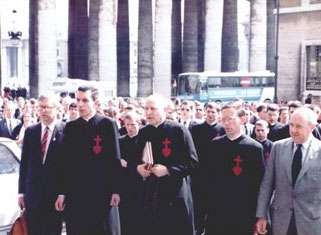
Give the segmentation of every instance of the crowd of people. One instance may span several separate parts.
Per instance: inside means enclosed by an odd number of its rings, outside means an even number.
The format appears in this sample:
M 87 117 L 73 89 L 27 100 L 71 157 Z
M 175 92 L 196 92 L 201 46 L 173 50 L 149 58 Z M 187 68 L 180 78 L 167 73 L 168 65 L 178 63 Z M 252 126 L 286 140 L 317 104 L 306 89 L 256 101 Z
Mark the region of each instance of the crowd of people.
M 195 101 L 170 100 L 158 95 L 152 95 L 145 99 L 136 100 L 116 98 L 106 102 L 100 100 L 96 89 L 89 87 L 79 87 L 75 99 L 57 97 L 52 94 L 41 95 L 38 100 L 19 97 L 15 101 L 3 100 L 3 118 L 0 122 L 0 136 L 13 139 L 22 149 L 19 182 L 19 207 L 25 211 L 29 234 L 61 234 L 62 220 L 66 222 L 67 234 L 76 235 L 114 234 L 197 235 L 246 235 L 253 234 L 316 235 L 321 227 L 321 141 L 320 106 L 311 104 L 305 105 L 298 101 L 291 101 L 286 104 L 259 104 L 255 102 L 248 104 L 239 99 L 223 105 L 214 102 L 202 103 Z

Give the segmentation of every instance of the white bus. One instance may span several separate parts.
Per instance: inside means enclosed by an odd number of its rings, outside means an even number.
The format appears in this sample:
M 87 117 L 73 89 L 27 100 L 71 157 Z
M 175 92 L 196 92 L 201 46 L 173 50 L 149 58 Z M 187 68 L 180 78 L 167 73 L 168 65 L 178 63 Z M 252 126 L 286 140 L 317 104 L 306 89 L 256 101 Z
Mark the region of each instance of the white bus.
M 240 98 L 247 102 L 255 101 L 262 102 L 269 102 L 273 101 L 275 89 L 275 74 L 269 71 L 257 72 L 224 72 L 204 71 L 206 72 L 182 73 L 178 75 L 177 97 L 183 100 L 197 100 L 203 102 L 213 101 L 218 102 L 229 102 L 235 100 L 236 98 Z
M 80 79 L 61 78 L 57 78 L 53 83 L 53 91 L 58 94 L 64 93 L 67 95 L 71 95 L 71 96 L 75 94 L 79 86 L 91 86 L 97 88 L 99 95 L 100 98 L 108 98 L 115 97 L 116 95 L 116 85 L 112 83 L 114 82 L 102 81 L 91 81 Z

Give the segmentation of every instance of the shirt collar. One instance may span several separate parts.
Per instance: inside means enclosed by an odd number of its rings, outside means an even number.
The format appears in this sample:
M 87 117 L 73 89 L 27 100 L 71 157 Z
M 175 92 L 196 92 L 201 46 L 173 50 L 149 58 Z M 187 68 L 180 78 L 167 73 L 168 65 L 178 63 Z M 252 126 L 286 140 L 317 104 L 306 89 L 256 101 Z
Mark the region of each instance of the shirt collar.
M 260 140 L 256 138 L 256 142 L 257 141 L 261 143 L 265 142 L 267 139 L 266 137 L 264 140 Z
M 206 121 L 205 121 L 207 125 L 211 126 L 212 127 L 217 124 L 217 121 L 212 122 L 214 123 L 209 123 Z
M 240 133 L 237 137 L 233 138 L 233 139 L 229 137 L 226 135 L 228 139 L 231 139 L 229 140 L 233 141 L 239 138 L 244 134 Z
M 55 118 L 54 120 L 50 125 L 46 126 L 46 125 L 41 122 L 41 126 L 42 132 L 42 134 L 47 126 L 51 132 L 53 132 L 55 126 L 57 122 L 57 121 Z
M 130 139 L 136 138 L 135 137 L 139 134 L 137 133 L 136 135 L 130 136 L 127 134 Z
M 157 125 L 151 125 L 157 128 L 165 122 L 166 118 L 165 116 L 162 121 Z
M 86 119 L 82 118 L 84 120 L 87 122 L 88 122 L 95 116 L 96 112 L 95 110 L 92 115 Z
M 313 137 L 312 133 L 311 133 L 308 138 L 303 144 L 302 142 L 302 147 L 305 149 L 307 149 L 309 146 L 311 142 Z M 293 145 L 297 147 L 297 144 Z

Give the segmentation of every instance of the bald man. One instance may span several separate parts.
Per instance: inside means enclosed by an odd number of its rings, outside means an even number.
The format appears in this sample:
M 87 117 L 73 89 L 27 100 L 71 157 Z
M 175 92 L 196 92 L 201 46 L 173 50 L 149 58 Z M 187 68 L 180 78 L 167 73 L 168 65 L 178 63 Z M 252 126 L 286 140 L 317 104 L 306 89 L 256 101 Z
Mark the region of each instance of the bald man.
M 198 159 L 194 145 L 190 133 L 186 127 L 175 122 L 166 120 L 166 103 L 164 97 L 157 95 L 151 95 L 146 101 L 145 112 L 148 125 L 143 128 L 139 131 L 137 142 L 137 173 L 144 179 L 142 191 L 138 202 L 140 214 L 139 219 L 139 234 L 168 235 L 177 234 L 194 235 L 193 214 L 193 205 L 191 192 L 189 184 L 189 176 L 198 165 Z M 146 163 L 141 164 L 143 151 L 145 144 L 151 141 L 154 165 L 149 169 Z
M 269 161 L 264 178 L 261 185 L 259 196 L 256 216 L 259 218 L 256 224 L 257 231 L 255 233 L 266 234 L 267 215 L 271 198 L 274 192 L 271 208 L 271 222 L 273 235 L 294 235 L 298 234 L 311 235 L 320 234 L 321 226 L 321 142 L 315 138 L 312 134 L 317 122 L 317 117 L 313 111 L 305 107 L 301 107 L 294 112 L 291 116 L 290 123 L 290 134 L 291 138 L 275 142 L 272 148 Z

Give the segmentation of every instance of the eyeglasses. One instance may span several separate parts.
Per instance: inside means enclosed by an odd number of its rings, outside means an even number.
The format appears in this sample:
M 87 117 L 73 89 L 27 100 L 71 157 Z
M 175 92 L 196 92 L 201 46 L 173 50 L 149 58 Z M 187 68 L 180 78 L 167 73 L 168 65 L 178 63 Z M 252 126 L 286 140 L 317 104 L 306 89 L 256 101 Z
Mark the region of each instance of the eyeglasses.
M 186 108 L 181 108 L 181 111 L 188 111 L 189 113 L 190 109 Z
M 231 122 L 236 120 L 238 118 L 234 117 L 229 117 L 227 118 L 222 118 L 221 122 L 223 123 L 226 122 Z
M 45 111 L 53 109 L 55 106 L 38 106 L 38 109 L 42 111 L 43 110 L 47 110 Z

